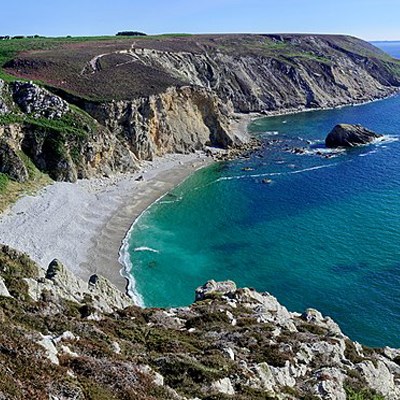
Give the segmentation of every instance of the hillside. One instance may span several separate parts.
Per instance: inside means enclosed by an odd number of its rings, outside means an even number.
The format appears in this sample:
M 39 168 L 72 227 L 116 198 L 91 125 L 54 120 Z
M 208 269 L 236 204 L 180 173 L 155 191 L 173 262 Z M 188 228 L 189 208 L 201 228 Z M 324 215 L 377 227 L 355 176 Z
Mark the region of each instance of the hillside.
M 387 87 L 400 85 L 400 64 L 370 44 L 349 36 L 311 35 L 184 35 L 151 37 L 86 39 L 43 39 L 0 42 L 0 59 L 4 64 L 5 72 L 16 77 L 39 81 L 82 97 L 100 101 L 125 100 L 162 93 L 167 87 L 193 84 L 209 88 L 225 101 L 232 101 L 236 112 L 259 111 L 302 106 L 309 107 L 327 106 L 382 95 L 387 91 Z
M 400 351 L 388 348 L 372 349 L 351 341 L 331 319 L 310 308 L 302 314 L 290 312 L 268 293 L 259 293 L 252 289 L 237 289 L 233 282 L 209 282 L 196 290 L 196 302 L 188 307 L 169 309 L 139 309 L 102 277 L 94 274 L 87 283 L 77 279 L 55 259 L 45 272 L 26 256 L 0 245 L 0 399 L 71 399 L 194 400 L 258 400 L 277 399 L 394 400 L 400 397 Z

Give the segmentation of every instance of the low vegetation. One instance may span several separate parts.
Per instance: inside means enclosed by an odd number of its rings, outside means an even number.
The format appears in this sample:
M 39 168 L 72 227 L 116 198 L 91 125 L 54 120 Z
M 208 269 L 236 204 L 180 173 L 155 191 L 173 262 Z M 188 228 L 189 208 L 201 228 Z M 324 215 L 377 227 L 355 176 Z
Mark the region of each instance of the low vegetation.
M 113 56 L 116 52 L 125 52 L 133 48 L 138 50 L 145 49 L 152 51 L 181 52 L 212 55 L 220 52 L 235 56 L 252 57 L 267 57 L 289 65 L 307 62 L 313 62 L 330 65 L 335 57 L 351 54 L 361 60 L 368 57 L 382 64 L 382 68 L 387 68 L 400 77 L 400 63 L 367 43 L 347 36 L 321 36 L 326 42 L 325 47 L 321 48 L 316 47 L 312 36 L 292 35 L 195 35 L 175 34 L 152 36 L 144 36 L 139 32 L 126 31 L 111 37 L 26 38 L 0 41 L 0 78 L 10 81 L 16 77 L 41 82 L 87 99 L 100 101 L 126 99 L 154 94 L 164 91 L 168 86 L 189 84 L 184 78 L 170 75 L 169 71 L 157 66 L 144 65 L 125 55 Z M 99 68 L 93 75 L 89 62 L 101 54 L 108 55 L 97 59 Z

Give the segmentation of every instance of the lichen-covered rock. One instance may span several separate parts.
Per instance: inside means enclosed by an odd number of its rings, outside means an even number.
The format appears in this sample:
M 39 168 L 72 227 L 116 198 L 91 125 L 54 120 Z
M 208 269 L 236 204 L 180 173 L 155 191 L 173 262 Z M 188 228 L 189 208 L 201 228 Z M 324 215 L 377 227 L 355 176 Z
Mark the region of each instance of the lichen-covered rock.
M 333 129 L 328 135 L 325 140 L 326 146 L 330 148 L 343 147 L 352 147 L 360 145 L 367 144 L 378 138 L 382 136 L 360 125 L 342 124 L 337 124 Z
M 230 281 L 217 282 L 212 279 L 202 286 L 196 289 L 195 296 L 195 300 L 198 301 L 204 300 L 208 298 L 214 298 L 220 296 L 232 294 L 236 291 L 236 285 L 234 282 Z
M 37 118 L 42 117 L 50 119 L 55 119 L 60 118 L 69 111 L 69 105 L 59 97 L 55 95 L 33 83 L 19 82 L 15 82 L 13 85 L 13 96 L 14 100 L 23 112 L 31 115 Z
M 118 289 L 102 276 L 93 275 L 87 283 L 78 278 L 71 272 L 58 260 L 54 259 L 49 265 L 44 279 L 24 279 L 28 285 L 31 298 L 38 301 L 44 292 L 53 294 L 53 296 L 60 297 L 67 300 L 79 303 L 89 302 L 91 307 L 95 310 L 107 313 L 117 309 L 122 309 L 133 304 L 132 300 Z M 87 317 L 91 315 L 89 308 Z

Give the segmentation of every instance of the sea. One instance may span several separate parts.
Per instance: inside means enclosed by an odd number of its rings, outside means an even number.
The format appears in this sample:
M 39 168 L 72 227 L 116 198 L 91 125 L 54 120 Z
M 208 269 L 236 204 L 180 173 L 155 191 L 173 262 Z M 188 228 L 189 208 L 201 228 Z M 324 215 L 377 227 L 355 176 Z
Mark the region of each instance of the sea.
M 400 96 L 363 105 L 323 111 L 313 111 L 290 115 L 257 119 L 250 126 L 251 133 L 263 140 L 265 146 L 249 158 L 214 164 L 197 172 L 153 205 L 136 221 L 127 238 L 122 255 L 129 267 L 133 284 L 131 288 L 143 305 L 157 307 L 184 306 L 193 302 L 195 288 L 209 280 L 234 280 L 239 287 L 250 287 L 271 293 L 291 311 L 301 312 L 308 308 L 314 308 L 333 318 L 350 338 L 368 346 L 400 346 Z M 332 151 L 325 148 L 324 137 L 338 123 L 361 124 L 385 136 L 369 145 L 344 151 Z M 400 57 L 400 42 L 377 44 L 394 56 Z M 293 148 L 303 149 L 294 154 Z

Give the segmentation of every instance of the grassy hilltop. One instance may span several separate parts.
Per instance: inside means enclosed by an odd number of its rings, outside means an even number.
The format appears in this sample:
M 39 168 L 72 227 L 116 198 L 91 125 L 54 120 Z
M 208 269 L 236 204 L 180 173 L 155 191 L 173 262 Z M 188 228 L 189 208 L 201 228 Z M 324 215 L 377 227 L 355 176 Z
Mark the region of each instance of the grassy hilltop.
M 92 100 L 117 100 L 149 95 L 161 92 L 170 86 L 183 85 L 191 82 L 172 74 L 165 68 L 133 61 L 128 51 L 135 50 L 139 52 L 143 49 L 174 53 L 189 53 L 197 55 L 208 55 L 222 54 L 235 57 L 260 57 L 273 59 L 295 65 L 302 62 L 316 62 L 329 65 L 337 58 L 347 54 L 363 58 L 368 58 L 391 69 L 394 73 L 400 76 L 400 63 L 370 44 L 349 36 L 329 35 L 264 35 L 260 34 L 198 35 L 170 34 L 170 35 L 130 37 L 121 36 L 18 39 L 0 41 L 0 78 L 9 81 L 17 77 L 40 82 Z M 98 56 L 96 73 L 87 68 L 88 64 Z M 326 43 L 321 49 L 312 38 L 317 37 Z

